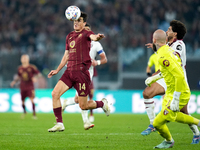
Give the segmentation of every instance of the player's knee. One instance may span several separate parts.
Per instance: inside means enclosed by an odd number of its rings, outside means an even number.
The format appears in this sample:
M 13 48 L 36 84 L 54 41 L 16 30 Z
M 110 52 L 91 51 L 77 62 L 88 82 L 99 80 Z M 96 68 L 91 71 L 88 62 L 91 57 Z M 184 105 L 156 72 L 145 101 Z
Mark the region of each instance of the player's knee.
M 59 98 L 59 94 L 53 90 L 51 94 L 52 94 L 52 98 L 55 99 Z
M 150 95 L 149 91 L 145 89 L 143 92 L 143 97 L 144 99 L 148 99 L 151 98 Z
M 87 105 L 83 104 L 81 104 L 79 103 L 80 108 L 83 110 L 88 110 L 88 109 Z
M 75 103 L 79 103 L 78 98 L 73 99 L 75 100 Z

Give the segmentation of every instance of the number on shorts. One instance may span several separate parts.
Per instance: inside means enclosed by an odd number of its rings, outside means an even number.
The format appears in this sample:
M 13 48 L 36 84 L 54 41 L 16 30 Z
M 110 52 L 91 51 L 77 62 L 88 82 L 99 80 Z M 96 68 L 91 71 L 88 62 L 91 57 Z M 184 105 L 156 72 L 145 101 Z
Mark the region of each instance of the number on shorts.
M 85 88 L 85 83 L 82 84 L 82 86 L 80 82 L 79 85 L 79 90 L 83 89 L 84 91 L 86 87 Z

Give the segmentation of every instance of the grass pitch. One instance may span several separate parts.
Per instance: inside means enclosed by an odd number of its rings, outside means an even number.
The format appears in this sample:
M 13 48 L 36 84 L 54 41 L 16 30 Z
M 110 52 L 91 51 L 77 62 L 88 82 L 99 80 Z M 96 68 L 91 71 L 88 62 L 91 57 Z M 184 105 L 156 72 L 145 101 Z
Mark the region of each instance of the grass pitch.
M 0 113 L 0 149 L 3 150 L 91 150 L 132 150 L 130 149 L 139 150 L 148 150 L 153 149 L 153 147 L 161 143 L 164 139 L 156 132 L 155 132 L 148 136 L 142 136 L 140 133 L 150 124 L 146 115 L 124 114 L 112 114 L 108 117 L 104 114 L 95 114 L 95 127 L 92 129 L 86 131 L 84 130 L 82 121 L 81 114 L 63 114 L 63 119 L 65 127 L 65 132 L 60 132 L 50 133 L 46 130 L 54 126 L 55 118 L 53 114 L 37 114 L 38 120 L 32 120 L 32 114 L 27 114 L 25 118 L 21 119 L 21 113 Z M 175 141 L 175 146 L 174 144 L 173 150 L 200 150 L 200 144 L 194 145 L 190 144 L 192 140 L 193 135 L 188 126 L 178 123 L 168 123 L 168 126 Z M 200 115 L 192 115 L 198 118 L 200 118 Z

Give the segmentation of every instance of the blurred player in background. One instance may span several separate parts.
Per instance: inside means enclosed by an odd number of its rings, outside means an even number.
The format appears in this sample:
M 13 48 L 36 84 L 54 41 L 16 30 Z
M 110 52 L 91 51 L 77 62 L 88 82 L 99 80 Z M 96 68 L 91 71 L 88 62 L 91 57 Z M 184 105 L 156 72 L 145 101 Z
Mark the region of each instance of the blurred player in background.
M 67 35 L 66 40 L 66 49 L 63 57 L 60 64 L 56 70 L 51 70 L 48 75 L 48 79 L 55 75 L 67 64 L 67 68 L 62 76 L 54 88 L 52 93 L 53 103 L 53 109 L 54 113 L 57 123 L 53 128 L 48 129 L 49 132 L 64 131 L 65 128 L 63 123 L 62 116 L 62 110 L 60 98 L 62 94 L 69 90 L 70 88 L 74 87 L 78 94 L 78 98 L 79 106 L 83 110 L 102 108 L 108 117 L 110 113 L 110 109 L 107 101 L 104 97 L 101 101 L 88 101 L 89 87 L 91 80 L 90 75 L 88 71 L 92 63 L 89 53 L 90 52 L 91 40 L 96 41 L 101 40 L 105 36 L 102 34 L 95 34 L 91 31 L 86 30 L 85 28 L 87 17 L 86 13 L 81 12 L 81 16 L 78 20 L 74 20 L 74 30 Z
M 29 64 L 29 56 L 26 54 L 25 54 L 21 56 L 21 66 L 18 67 L 18 71 L 17 76 L 11 83 L 10 86 L 13 87 L 19 80 L 20 82 L 20 91 L 22 103 L 23 110 L 24 112 L 22 116 L 22 118 L 24 118 L 26 113 L 25 102 L 25 98 L 28 97 L 29 97 L 32 103 L 33 115 L 33 119 L 37 119 L 35 109 L 34 99 L 35 97 L 34 85 L 33 82 L 36 82 L 36 77 L 42 76 L 41 74 L 35 65 Z
M 92 81 L 89 87 L 90 90 L 89 95 L 89 101 L 92 101 L 93 99 L 94 89 L 93 80 L 93 76 L 97 74 L 95 71 L 95 66 L 107 63 L 107 58 L 102 46 L 99 41 L 91 41 L 90 55 L 92 62 L 92 64 L 90 68 L 89 69 L 90 76 Z M 84 123 L 84 127 L 86 131 L 87 130 L 95 126 L 93 125 L 95 124 L 91 124 L 91 122 L 94 122 L 93 110 L 91 108 L 90 110 L 90 117 L 88 120 L 88 110 L 82 110 L 82 118 Z M 78 104 L 78 95 L 77 92 L 74 98 L 69 98 L 65 100 L 64 101 L 62 108 L 62 111 L 64 111 L 67 106 L 76 104 L 77 102 Z M 87 23 L 85 26 L 85 28 L 86 30 L 91 31 L 91 26 Z M 101 59 L 99 60 L 95 60 L 95 58 L 97 55 L 97 54 L 99 55 Z
M 185 25 L 181 22 L 176 20 L 172 20 L 170 23 L 170 26 L 166 32 L 168 40 L 168 45 L 180 56 L 182 63 L 182 67 L 184 72 L 184 76 L 187 83 L 188 84 L 187 80 L 186 69 L 186 50 L 185 45 L 183 41 L 183 39 L 187 31 Z M 141 134 L 144 135 L 148 135 L 153 131 L 155 131 L 155 129 L 152 124 L 155 117 L 154 106 L 154 102 L 152 98 L 157 95 L 164 95 L 166 90 L 167 90 L 166 84 L 163 78 L 159 80 L 158 80 L 151 85 L 151 87 L 146 87 L 143 93 L 144 101 L 147 114 L 150 120 L 150 124 L 147 129 L 142 132 Z M 193 139 L 191 144 L 198 144 L 200 139 L 200 134 L 198 129 L 196 125 L 190 124 L 189 125 L 189 126 L 193 133 Z M 181 111 L 182 112 L 189 115 L 187 108 L 188 104 L 186 104 L 185 107 L 182 108 Z M 149 47 L 153 48 L 152 43 L 147 43 L 149 44 L 146 44 L 149 49 Z M 158 77 L 156 74 L 155 76 L 149 77 L 149 79 L 153 79 L 154 81 L 154 78 Z
M 154 32 L 153 37 L 153 49 L 156 53 L 157 51 L 159 65 L 160 67 L 160 72 L 158 75 L 158 77 L 153 80 L 147 80 L 145 81 L 148 86 L 152 86 L 150 85 L 161 78 L 164 78 L 167 88 L 165 96 L 162 103 L 162 108 L 160 112 L 156 117 L 153 122 L 153 125 L 159 133 L 165 140 L 160 144 L 154 147 L 160 149 L 173 147 L 174 143 L 174 141 L 172 137 L 166 124 L 168 122 L 173 122 L 175 121 L 181 123 L 190 124 L 188 125 L 194 124 L 200 126 L 200 120 L 185 114 L 179 111 L 187 105 L 190 98 L 191 92 L 185 77 L 185 74 L 182 67 L 182 61 L 179 56 L 172 48 L 167 45 L 166 46 L 166 41 L 167 37 L 165 32 L 164 31 L 159 29 Z

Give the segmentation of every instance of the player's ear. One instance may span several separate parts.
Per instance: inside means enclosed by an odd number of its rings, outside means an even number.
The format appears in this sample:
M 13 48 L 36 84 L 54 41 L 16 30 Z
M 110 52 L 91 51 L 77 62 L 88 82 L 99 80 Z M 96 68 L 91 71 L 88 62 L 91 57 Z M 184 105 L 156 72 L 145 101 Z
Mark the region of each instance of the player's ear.
M 178 37 L 177 36 L 177 32 L 174 32 L 174 36 Z

